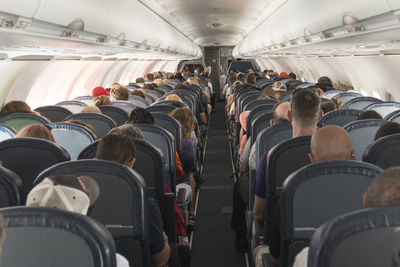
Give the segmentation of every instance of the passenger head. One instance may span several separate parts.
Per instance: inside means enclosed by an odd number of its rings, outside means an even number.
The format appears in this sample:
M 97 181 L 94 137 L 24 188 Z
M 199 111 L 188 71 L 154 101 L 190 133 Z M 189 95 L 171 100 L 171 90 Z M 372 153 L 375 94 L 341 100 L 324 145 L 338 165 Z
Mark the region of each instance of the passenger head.
M 121 85 L 117 85 L 112 87 L 110 92 L 112 100 L 128 100 L 129 98 L 129 91 L 126 87 Z
M 297 79 L 297 75 L 294 73 L 292 72 L 288 74 L 288 78 L 295 80 Z
M 112 129 L 107 133 L 110 134 L 119 134 L 124 135 L 130 138 L 141 139 L 143 139 L 143 134 L 142 130 L 136 127 L 135 127 L 131 124 L 125 124 L 120 126 L 119 126 Z
M 147 81 L 153 81 L 154 79 L 154 78 L 153 74 L 149 73 L 148 74 L 147 73 L 145 77 Z
M 287 90 L 286 86 L 283 82 L 279 81 L 275 82 L 272 86 L 273 91 L 274 89 L 275 94 L 275 98 L 277 99 Z
M 288 74 L 286 72 L 282 72 L 279 74 L 279 78 L 284 78 L 288 77 Z
M 324 102 L 326 103 L 321 103 L 321 109 L 323 112 L 325 114 L 331 111 L 336 110 L 336 106 L 335 103 L 331 102 Z
M 69 120 L 64 122 L 75 124 L 80 125 L 85 127 L 89 130 L 94 134 L 97 135 L 96 128 L 95 130 L 94 126 L 88 123 L 81 120 Z
M 136 124 L 134 123 L 149 124 L 154 124 L 154 119 L 150 112 L 149 112 L 145 109 L 137 107 L 131 112 L 129 117 L 127 123 Z
M 102 114 L 101 110 L 96 106 L 87 106 L 83 108 L 80 113 L 89 113 Z
M 193 85 L 200 86 L 199 79 L 198 77 L 190 77 L 185 81 L 189 82 L 190 85 Z
M 331 160 L 354 160 L 355 151 L 352 150 L 350 136 L 347 131 L 343 128 L 338 126 L 332 125 L 328 125 L 318 130 L 312 135 L 311 140 L 311 152 L 309 156 L 312 163 L 321 162 Z
M 31 110 L 31 109 L 28 104 L 23 101 L 11 101 L 9 102 L 3 106 L 0 112 L 0 115 L 5 115 L 7 114 L 19 112 L 24 113 L 28 113 L 39 114 L 36 112 Z
M 177 95 L 175 94 L 172 94 L 168 95 L 165 99 L 165 100 L 169 100 L 176 101 L 183 103 L 182 99 Z
M 108 134 L 104 136 L 100 140 L 95 158 L 98 159 L 111 161 L 119 163 L 127 166 L 132 167 L 134 163 L 136 155 L 136 147 L 134 143 L 133 139 L 123 134 Z
M 165 84 L 164 80 L 160 79 L 155 79 L 153 82 L 159 87 L 166 85 Z
M 395 122 L 387 122 L 381 126 L 378 130 L 375 136 L 375 140 L 379 139 L 379 138 L 393 134 L 395 134 L 400 133 L 400 124 Z
M 37 207 L 46 207 L 59 209 L 86 215 L 89 209 L 93 206 L 99 195 L 100 191 L 97 182 L 89 176 L 76 176 L 68 174 L 64 175 L 58 175 L 47 177 L 40 183 L 35 186 L 30 192 L 27 197 L 26 206 Z
M 372 119 L 383 119 L 382 117 L 377 111 L 373 110 L 364 110 L 366 111 L 362 111 L 360 115 L 357 119 L 357 120 Z
M 102 96 L 95 97 L 93 101 L 93 105 L 97 107 L 99 106 L 108 105 L 112 105 L 112 103 L 109 97 L 105 95 L 100 95 Z
M 400 166 L 395 166 L 397 167 L 392 167 L 385 170 L 372 180 L 371 184 L 367 190 L 364 195 L 364 207 L 369 208 L 387 206 L 400 206 Z
M 144 84 L 142 87 L 142 89 L 149 90 L 153 90 L 154 88 L 153 84 Z
M 236 77 L 236 80 L 244 82 L 245 77 L 243 73 L 241 72 L 239 72 Z
M 145 99 L 145 93 L 144 95 L 143 91 L 139 90 L 135 90 L 131 92 L 130 91 L 130 96 L 137 96 L 142 98 Z
M 47 140 L 55 143 L 55 140 L 52 134 L 50 129 L 46 126 L 41 124 L 31 124 L 22 128 L 16 135 L 17 139 L 19 137 L 33 137 Z
M 245 80 L 246 83 L 248 84 L 255 85 L 256 83 L 256 75 L 255 77 L 254 73 L 249 73 L 251 74 L 248 74 Z
M 92 89 L 92 95 L 95 97 L 104 96 L 108 96 L 111 94 L 103 87 L 99 86 Z
M 183 108 L 178 108 L 168 114 L 180 122 L 182 128 L 183 136 L 186 138 L 190 138 L 195 126 L 193 113 L 190 109 L 186 107 L 181 107 Z
M 319 78 L 317 84 L 314 86 L 321 89 L 325 92 L 326 90 L 327 92 L 327 88 L 332 87 L 333 87 L 330 79 L 326 76 L 323 76 Z
M 338 109 L 342 108 L 343 104 L 342 100 L 341 99 L 340 95 L 337 95 L 331 98 L 331 102 L 333 102 L 335 104 L 336 108 L 337 109 Z
M 273 109 L 273 119 L 270 120 L 270 124 L 271 126 L 279 123 L 285 122 L 289 122 L 288 119 L 288 113 L 290 109 L 290 102 L 286 101 L 284 102 L 279 102 L 276 104 L 275 105 Z
M 238 85 L 242 85 L 243 84 L 242 81 L 236 81 L 232 84 L 232 88 L 235 90 Z
M 139 83 L 143 83 L 141 84 L 145 83 L 145 80 L 141 77 L 137 78 L 136 81 L 137 85 Z
M 299 128 L 305 128 L 316 127 L 317 122 L 322 115 L 322 111 L 320 109 L 320 105 L 321 101 L 317 94 L 315 93 L 313 89 L 307 89 L 301 89 L 294 91 L 294 92 L 291 98 L 290 105 L 290 113 L 289 120 L 295 123 Z
M 262 96 L 266 96 L 270 97 L 275 98 L 275 91 L 271 88 L 273 87 L 267 87 L 263 89 L 261 93 Z

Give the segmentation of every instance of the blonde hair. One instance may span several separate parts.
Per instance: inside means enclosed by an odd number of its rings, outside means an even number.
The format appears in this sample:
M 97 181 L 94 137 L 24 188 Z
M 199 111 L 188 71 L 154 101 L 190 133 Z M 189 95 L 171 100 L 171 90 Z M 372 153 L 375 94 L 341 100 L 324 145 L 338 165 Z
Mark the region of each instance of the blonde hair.
M 164 99 L 166 100 L 170 100 L 177 101 L 183 103 L 182 99 L 177 95 L 175 94 L 171 94 L 169 95 Z
M 127 87 L 120 85 L 115 85 L 117 86 L 113 86 L 110 91 L 110 94 L 113 100 L 128 100 L 129 98 L 129 91 L 127 88 Z
M 172 111 L 169 115 L 174 118 L 180 122 L 182 128 L 182 132 L 184 137 L 189 139 L 191 136 L 191 134 L 194 129 L 195 124 L 194 121 L 194 117 L 192 112 L 189 108 L 185 107 L 181 107 L 183 108 L 178 108 Z
M 49 128 L 44 125 L 40 124 L 31 124 L 26 126 L 19 131 L 16 136 L 17 138 L 22 137 L 32 137 L 44 139 L 55 143 L 55 140 L 49 129 Z
M 242 81 L 236 81 L 232 84 L 232 88 L 235 89 L 237 89 L 235 88 L 239 85 L 242 85 L 243 84 Z
M 101 110 L 96 106 L 87 106 L 83 108 L 80 113 L 91 113 L 102 114 Z
M 23 101 L 11 101 L 9 102 L 3 106 L 0 112 L 0 115 L 4 115 L 17 112 L 28 113 L 32 113 L 38 115 L 40 114 L 38 112 L 32 111 L 28 104 Z
M 162 79 L 158 78 L 159 79 L 156 79 L 152 82 L 156 84 L 157 84 L 158 87 L 164 86 L 165 84 L 165 83 Z
M 94 98 L 93 102 L 94 106 L 98 107 L 99 106 L 108 105 L 112 105 L 112 103 L 109 97 L 105 95 L 100 95 L 102 96 L 97 96 L 99 97 Z
M 186 81 L 191 85 L 195 85 L 200 86 L 199 81 L 200 80 L 196 77 L 189 77 Z
M 332 104 L 333 103 L 334 103 L 336 108 L 334 109 L 340 109 L 343 105 L 342 100 L 341 102 L 341 97 L 338 95 L 337 95 L 335 96 L 331 99 Z

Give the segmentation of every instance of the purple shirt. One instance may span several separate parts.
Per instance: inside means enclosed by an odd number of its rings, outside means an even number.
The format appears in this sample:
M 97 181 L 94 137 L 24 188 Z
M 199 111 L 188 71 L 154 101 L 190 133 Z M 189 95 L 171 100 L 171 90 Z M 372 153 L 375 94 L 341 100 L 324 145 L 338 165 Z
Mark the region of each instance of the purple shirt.
M 266 185 L 265 186 L 266 167 L 266 163 L 269 151 L 266 151 L 261 157 L 259 162 L 259 166 L 257 167 L 255 181 L 252 185 L 252 193 L 256 195 L 256 196 L 260 198 L 265 199 L 266 195 L 265 189 Z
M 193 170 L 195 166 L 196 162 L 196 154 L 195 150 L 194 143 L 191 139 L 186 138 L 182 138 L 182 148 L 180 157 L 182 165 L 183 168 L 185 172 L 189 172 Z

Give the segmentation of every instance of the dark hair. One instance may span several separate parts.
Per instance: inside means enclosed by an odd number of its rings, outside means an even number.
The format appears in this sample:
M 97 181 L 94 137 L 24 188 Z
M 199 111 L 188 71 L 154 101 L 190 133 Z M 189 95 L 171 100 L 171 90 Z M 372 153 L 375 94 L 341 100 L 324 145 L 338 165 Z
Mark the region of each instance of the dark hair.
M 325 114 L 331 111 L 336 110 L 336 105 L 332 102 L 324 102 L 326 103 L 321 103 L 321 108 L 324 113 Z
M 251 74 L 248 74 L 246 78 L 246 82 L 249 84 L 255 84 L 256 82 L 256 77 L 253 73 L 249 73 Z
M 142 91 L 138 90 L 135 90 L 131 92 L 130 95 L 131 96 L 137 96 L 142 98 L 145 99 L 145 95 Z
M 319 96 L 315 93 L 314 88 L 307 88 L 305 89 L 299 89 L 294 91 L 292 95 L 290 103 L 291 109 L 291 115 L 294 120 L 300 123 L 301 127 L 308 127 L 312 126 L 317 122 L 320 109 L 320 105 L 321 101 Z
M 140 77 L 136 79 L 136 83 L 143 83 L 146 81 L 141 77 Z
M 135 158 L 136 154 L 136 148 L 133 139 L 125 135 L 121 134 L 107 134 L 101 138 L 98 147 L 96 155 L 96 159 L 106 160 L 116 162 L 124 165 L 127 161 L 130 161 Z
M 400 133 L 400 124 L 395 122 L 388 122 L 384 124 L 378 129 L 378 130 L 375 136 L 375 139 L 373 140 L 376 140 L 382 137 L 393 134 Z
M 361 112 L 361 113 L 357 119 L 357 120 L 372 119 L 383 119 L 382 117 L 377 111 L 373 110 L 368 110 Z
M 110 91 L 111 97 L 116 100 L 128 100 L 129 98 L 129 91 L 127 88 L 127 87 L 120 85 L 115 85 L 117 86 L 113 86 Z
M 392 167 L 385 170 L 375 178 L 372 181 L 367 191 L 366 203 L 366 207 L 371 208 L 371 207 L 394 206 L 400 206 L 400 166 L 395 166 L 397 167 Z
M 297 77 L 295 73 L 292 72 L 288 74 L 288 78 L 296 80 Z
M 137 123 L 148 124 L 154 124 L 155 121 L 153 117 L 150 112 L 149 112 L 145 109 L 137 107 L 131 112 L 129 117 L 127 123 L 131 123 L 133 124 Z
M 154 80 L 154 78 L 153 74 L 149 73 L 147 74 L 145 75 L 147 76 L 145 76 L 147 80 L 152 81 Z

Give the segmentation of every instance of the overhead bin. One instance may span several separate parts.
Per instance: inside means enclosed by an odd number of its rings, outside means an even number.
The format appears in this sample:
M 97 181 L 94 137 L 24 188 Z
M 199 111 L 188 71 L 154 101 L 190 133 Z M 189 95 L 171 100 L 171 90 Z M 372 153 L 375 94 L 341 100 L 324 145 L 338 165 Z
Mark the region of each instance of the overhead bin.
M 310 0 L 290 0 L 283 5 L 237 45 L 234 50 L 234 56 L 255 56 L 270 51 L 277 51 L 298 45 L 299 43 L 307 45 L 317 41 L 335 37 L 335 33 L 325 33 L 325 31 L 339 27 L 343 27 L 343 38 L 348 32 L 348 36 L 357 31 L 363 31 L 363 28 L 352 28 L 350 24 L 346 29 L 344 24 L 344 20 L 363 20 L 367 19 L 393 11 L 400 8 L 400 1 L 377 0 L 373 1 L 357 0 L 344 0 L 332 1 Z M 382 26 L 391 25 L 395 25 L 398 20 L 399 12 L 391 14 L 388 18 L 382 18 L 392 20 L 385 25 L 385 21 L 374 21 L 375 25 L 381 23 Z
M 106 46 L 116 46 L 116 54 L 121 54 L 120 48 L 126 49 L 126 55 L 141 50 L 140 58 L 155 56 L 162 59 L 185 59 L 198 58 L 202 56 L 202 51 L 199 46 L 147 8 L 137 1 L 127 0 L 41 0 L 34 0 L 30 1 L 22 0 L 0 0 L 0 19 L 8 19 L 12 20 L 25 19 L 23 28 L 13 25 L 2 28 L 13 31 L 17 34 L 38 35 L 37 37 L 48 37 L 61 40 L 68 36 L 69 41 L 83 42 L 87 45 L 96 45 L 96 52 L 98 52 L 98 44 Z M 84 29 L 73 29 L 73 34 L 64 34 L 62 30 L 66 28 L 74 22 L 79 22 Z M 105 54 L 110 55 L 110 49 L 105 49 Z M 75 53 L 79 53 L 79 46 L 77 46 Z M 142 53 L 148 50 L 152 53 Z

